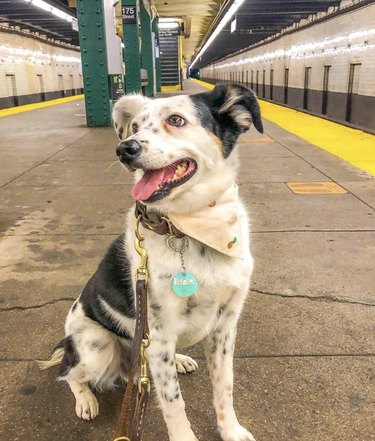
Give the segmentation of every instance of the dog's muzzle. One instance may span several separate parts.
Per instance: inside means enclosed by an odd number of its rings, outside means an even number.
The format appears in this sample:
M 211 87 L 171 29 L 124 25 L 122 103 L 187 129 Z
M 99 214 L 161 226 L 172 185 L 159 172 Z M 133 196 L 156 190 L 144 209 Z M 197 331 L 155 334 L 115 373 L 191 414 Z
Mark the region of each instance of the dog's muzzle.
M 133 169 L 136 168 L 132 166 L 134 161 L 141 155 L 142 147 L 135 139 L 132 139 L 121 142 L 116 149 L 116 153 L 120 161 L 129 168 Z

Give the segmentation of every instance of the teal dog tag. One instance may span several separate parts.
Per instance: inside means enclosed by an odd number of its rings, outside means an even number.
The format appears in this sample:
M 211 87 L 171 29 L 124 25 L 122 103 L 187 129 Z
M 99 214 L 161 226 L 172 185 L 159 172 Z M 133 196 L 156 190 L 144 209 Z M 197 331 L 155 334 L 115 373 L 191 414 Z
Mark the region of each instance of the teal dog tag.
M 171 285 L 173 292 L 178 296 L 183 298 L 193 296 L 196 292 L 198 287 L 198 283 L 194 275 L 188 272 L 182 273 L 184 272 L 179 272 L 173 277 Z

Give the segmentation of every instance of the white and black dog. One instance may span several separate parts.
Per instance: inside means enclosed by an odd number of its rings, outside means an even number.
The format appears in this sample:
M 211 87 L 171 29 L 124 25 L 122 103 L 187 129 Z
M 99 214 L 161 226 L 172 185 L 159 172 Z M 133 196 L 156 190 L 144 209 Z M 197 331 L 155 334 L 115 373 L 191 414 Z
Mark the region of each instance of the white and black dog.
M 174 253 L 166 243 L 166 237 L 143 228 L 144 244 L 149 256 L 149 323 L 152 343 L 147 350 L 152 378 L 168 430 L 170 441 L 197 441 L 185 412 L 185 404 L 181 395 L 177 374 L 194 371 L 197 367 L 196 361 L 187 356 L 176 354 L 176 350 L 203 341 L 213 387 L 218 429 L 223 441 L 244 441 L 255 440 L 250 432 L 239 424 L 233 406 L 233 358 L 237 321 L 248 293 L 253 264 L 249 248 L 248 218 L 243 203 L 237 198 L 229 196 L 229 206 L 220 202 L 229 189 L 234 189 L 238 166 L 237 153 L 234 148 L 239 136 L 253 124 L 259 132 L 263 132 L 259 107 L 254 93 L 238 84 L 217 85 L 213 91 L 190 96 L 182 95 L 151 100 L 139 95 L 124 96 L 115 104 L 113 115 L 114 124 L 121 142 L 117 149 L 118 160 L 135 173 L 135 184 L 131 195 L 151 212 L 167 215 L 174 213 L 176 219 L 185 219 L 188 227 L 193 213 L 203 213 L 203 226 L 197 240 L 188 233 L 189 246 L 183 254 L 183 263 L 179 253 Z M 97 270 L 69 311 L 65 326 L 66 336 L 53 352 L 49 361 L 42 362 L 44 368 L 60 363 L 60 379 L 67 381 L 76 399 L 76 414 L 87 421 L 99 415 L 98 402 L 90 388 L 102 390 L 115 385 L 122 380 L 126 381 L 135 322 L 134 287 L 134 275 L 140 259 L 133 246 L 135 217 L 132 210 L 127 218 L 127 231 L 113 242 Z M 182 264 L 199 283 L 196 294 L 181 298 L 172 291 L 171 284 L 174 275 L 180 271 Z M 237 251 L 235 257 L 210 244 L 222 239 L 221 225 L 226 222 L 237 226 L 237 236 L 228 245 L 228 251 L 236 241 Z M 232 216 L 226 221 L 207 213 L 207 207 L 214 207 L 218 201 L 219 216 Z M 209 227 L 218 225 L 218 231 L 211 231 L 212 242 L 205 240 L 205 223 Z

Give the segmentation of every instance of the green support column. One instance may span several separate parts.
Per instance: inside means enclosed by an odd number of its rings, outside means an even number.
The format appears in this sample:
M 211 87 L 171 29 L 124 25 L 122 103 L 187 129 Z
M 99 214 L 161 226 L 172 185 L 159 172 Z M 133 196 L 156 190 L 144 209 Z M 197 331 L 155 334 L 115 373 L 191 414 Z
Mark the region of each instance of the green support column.
M 79 26 L 79 37 L 81 52 L 85 99 L 87 124 L 89 127 L 100 126 L 111 126 L 111 117 L 110 110 L 107 57 L 106 50 L 105 33 L 103 7 L 102 0 L 77 0 L 77 15 Z
M 142 2 L 141 3 L 140 12 L 141 32 L 142 36 L 141 51 L 142 68 L 147 70 L 148 78 L 148 83 L 146 87 L 146 95 L 151 98 L 154 94 L 154 69 L 153 56 L 154 58 L 152 42 L 151 23 L 151 19 L 147 11 Z
M 155 80 L 156 86 L 156 91 L 159 92 L 161 91 L 161 80 L 160 59 L 160 47 L 159 32 L 158 23 L 159 21 L 157 16 L 153 19 L 152 26 L 152 32 L 154 33 L 155 37 L 155 70 L 156 82 Z
M 125 89 L 127 94 L 135 92 L 137 93 L 141 92 L 141 63 L 139 45 L 138 12 L 137 14 L 138 4 L 138 0 L 122 0 L 123 30 L 124 55 L 125 69 Z

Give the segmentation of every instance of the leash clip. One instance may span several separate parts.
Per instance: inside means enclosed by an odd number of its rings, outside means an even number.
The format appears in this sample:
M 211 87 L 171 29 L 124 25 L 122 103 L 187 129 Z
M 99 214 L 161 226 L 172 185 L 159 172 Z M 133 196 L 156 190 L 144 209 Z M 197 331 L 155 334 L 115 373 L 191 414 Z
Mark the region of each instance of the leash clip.
M 145 238 L 140 234 L 139 227 L 142 215 L 139 215 L 136 220 L 135 231 L 135 240 L 134 245 L 135 249 L 141 258 L 140 264 L 136 272 L 136 276 L 137 280 L 145 280 L 146 285 L 148 281 L 147 258 L 147 252 L 141 245 L 141 243 Z
M 140 377 L 138 385 L 139 389 L 139 393 L 142 393 L 142 389 L 146 389 L 149 393 L 151 389 L 151 384 L 150 379 L 148 373 L 148 360 L 146 350 L 146 348 L 150 345 L 151 341 L 151 340 L 148 334 L 147 338 L 142 340 L 141 345 L 141 351 L 140 355 L 141 363 L 141 370 Z

